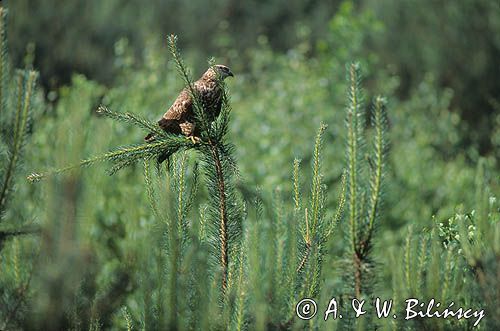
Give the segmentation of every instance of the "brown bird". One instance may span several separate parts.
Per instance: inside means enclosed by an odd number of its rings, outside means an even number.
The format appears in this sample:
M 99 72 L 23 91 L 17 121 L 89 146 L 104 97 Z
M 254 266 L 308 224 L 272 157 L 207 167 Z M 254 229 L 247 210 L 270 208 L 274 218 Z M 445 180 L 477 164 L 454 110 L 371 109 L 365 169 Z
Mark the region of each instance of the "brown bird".
M 189 88 L 185 87 L 180 93 L 172 105 L 158 122 L 159 125 L 164 131 L 175 134 L 182 134 L 191 139 L 194 143 L 200 140 L 200 128 L 196 127 L 194 119 L 195 118 L 194 103 Z M 222 97 L 223 91 L 218 79 L 224 80 L 228 76 L 235 76 L 227 66 L 218 64 L 210 67 L 193 85 L 194 91 L 199 97 L 208 120 L 211 122 L 215 120 L 220 113 L 222 102 Z M 161 163 L 170 156 L 167 152 L 158 157 L 158 162 Z M 150 133 L 144 138 L 148 142 L 154 141 L 154 134 Z

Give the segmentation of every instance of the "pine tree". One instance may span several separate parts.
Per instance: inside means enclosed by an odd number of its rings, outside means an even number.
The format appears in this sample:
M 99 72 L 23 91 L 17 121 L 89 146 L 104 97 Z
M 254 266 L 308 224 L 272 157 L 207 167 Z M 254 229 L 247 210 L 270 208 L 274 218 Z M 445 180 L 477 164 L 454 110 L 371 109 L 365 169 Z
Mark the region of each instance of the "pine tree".
M 361 71 L 359 63 L 351 63 L 347 69 L 348 90 L 347 92 L 348 100 L 346 116 L 347 139 L 346 154 L 346 171 L 347 193 L 346 204 L 347 212 L 346 237 L 348 245 L 345 256 L 346 270 L 344 275 L 346 283 L 348 300 L 353 297 L 359 300 L 370 299 L 376 280 L 375 263 L 372 257 L 372 251 L 374 243 L 374 236 L 380 217 L 382 187 L 386 163 L 385 158 L 387 146 L 387 129 L 385 107 L 385 100 L 381 97 L 375 97 L 371 113 L 371 122 L 374 128 L 373 139 L 373 146 L 369 152 L 365 142 L 365 108 L 361 83 Z M 345 319 L 346 323 L 359 322 Z
M 13 74 L 9 64 L 7 41 L 7 9 L 0 7 L 0 138 L 0 187 L 0 251 L 5 239 L 36 231 L 35 227 L 31 225 L 23 225 L 12 213 L 8 213 L 9 203 L 14 196 L 14 188 L 19 171 L 22 166 L 23 154 L 29 134 L 28 128 L 32 115 L 33 101 L 36 89 L 37 72 L 29 70 L 16 70 Z
M 13 270 L 13 277 L 9 277 L 10 273 L 2 268 L 2 278 L 0 282 L 0 329 L 10 328 L 20 316 L 28 296 L 33 270 L 27 270 L 20 258 L 21 245 L 18 238 L 21 235 L 38 232 L 37 227 L 20 218 L 12 203 L 16 196 L 15 186 L 23 165 L 24 151 L 30 135 L 29 129 L 36 89 L 37 72 L 30 70 L 17 70 L 13 72 L 9 64 L 9 55 L 7 45 L 7 9 L 0 7 L 0 263 L 4 258 L 12 261 Z M 9 250 L 5 249 L 7 240 L 15 238 L 9 244 Z
M 221 301 L 227 288 L 230 260 L 239 254 L 238 245 L 241 229 L 241 204 L 235 190 L 233 178 L 237 173 L 236 163 L 232 155 L 234 146 L 226 140 L 231 109 L 224 82 L 218 80 L 224 92 L 221 113 L 214 123 L 209 122 L 198 95 L 194 92 L 192 80 L 177 48 L 177 36 L 171 35 L 168 39 L 169 48 L 181 77 L 192 95 L 194 102 L 195 124 L 201 128 L 201 141 L 195 144 L 187 140 L 182 136 L 173 135 L 162 130 L 157 124 L 132 113 L 121 113 L 113 111 L 102 104 L 96 112 L 117 121 L 136 126 L 144 130 L 155 134 L 155 141 L 151 143 L 146 143 L 121 147 L 109 152 L 83 160 L 79 164 L 71 165 L 58 169 L 52 169 L 45 172 L 31 174 L 28 178 L 31 182 L 40 180 L 47 176 L 55 175 L 75 168 L 88 166 L 105 161 L 110 161 L 111 165 L 107 172 L 111 175 L 124 168 L 141 160 L 152 163 L 161 154 L 173 155 L 182 151 L 193 150 L 197 152 L 210 196 L 207 212 L 207 232 L 211 249 L 211 257 L 215 275 L 220 278 Z

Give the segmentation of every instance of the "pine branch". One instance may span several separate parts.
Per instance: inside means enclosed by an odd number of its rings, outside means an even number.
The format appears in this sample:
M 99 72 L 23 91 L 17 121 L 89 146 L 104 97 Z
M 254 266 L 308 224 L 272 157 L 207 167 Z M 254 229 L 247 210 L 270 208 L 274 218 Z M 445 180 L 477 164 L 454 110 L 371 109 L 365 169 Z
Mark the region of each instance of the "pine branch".
M 427 259 L 428 254 L 427 249 L 427 241 L 428 243 L 427 237 L 423 236 L 422 236 L 420 244 L 419 256 L 418 261 L 417 278 L 418 282 L 417 287 L 417 293 L 418 297 L 423 295 L 422 291 L 424 284 L 424 273 L 426 269 Z
M 358 163 L 359 153 L 359 125 L 358 120 L 361 115 L 359 114 L 361 109 L 360 102 L 360 90 L 359 83 L 360 79 L 359 64 L 354 63 L 349 66 L 349 83 L 348 94 L 349 104 L 347 110 L 347 121 L 348 135 L 347 148 L 349 196 L 349 216 L 350 238 L 351 246 L 353 253 L 357 250 L 356 245 L 357 241 L 358 221 L 358 182 L 359 167 Z
M 300 209 L 301 205 L 300 193 L 299 186 L 299 174 L 300 162 L 299 158 L 294 160 L 293 173 L 293 187 L 294 197 L 293 195 L 294 203 L 294 208 L 296 212 Z
M 371 244 L 371 239 L 373 234 L 375 221 L 377 217 L 380 207 L 380 199 L 385 161 L 385 156 L 386 142 L 385 133 L 387 129 L 385 111 L 385 100 L 380 96 L 375 99 L 372 116 L 375 129 L 374 146 L 373 145 L 375 164 L 371 174 L 370 183 L 369 210 L 368 215 L 368 227 L 367 234 L 360 247 L 361 254 L 365 255 L 370 248 Z
M 316 238 L 316 234 L 318 229 L 318 222 L 320 222 L 320 212 L 322 208 L 321 204 L 323 199 L 322 194 L 322 176 L 320 172 L 320 153 L 322 142 L 322 137 L 327 127 L 324 123 L 321 123 L 317 133 L 316 138 L 313 156 L 313 173 L 311 199 L 311 210 L 312 214 L 311 233 L 311 238 Z
M 5 242 L 10 239 L 20 236 L 32 234 L 36 234 L 40 232 L 40 228 L 33 226 L 26 226 L 22 227 L 13 229 L 0 229 L 0 250 L 2 249 Z
M 149 163 L 145 160 L 143 160 L 144 178 L 146 186 L 147 193 L 149 204 L 150 202 L 150 207 L 153 212 L 154 217 L 159 221 L 163 220 L 163 218 L 159 212 L 158 207 L 156 202 L 156 198 L 150 171 Z
M 303 253 L 303 257 L 300 262 L 298 268 L 297 266 L 296 272 L 301 272 L 305 265 L 309 256 L 311 247 L 311 241 L 309 231 L 308 213 L 306 207 L 305 212 L 305 228 L 306 230 L 304 238 L 305 248 Z
M 16 106 L 15 110 L 14 115 L 13 131 L 12 146 L 14 146 L 20 132 L 21 127 L 21 122 L 22 112 L 24 100 L 26 86 L 25 81 L 25 76 L 22 71 L 17 71 L 17 78 L 15 94 L 16 96 Z
M 33 265 L 28 275 L 28 278 L 21 287 L 18 288 L 17 293 L 17 297 L 15 303 L 11 309 L 7 312 L 6 317 L 3 324 L 0 328 L 0 330 L 6 330 L 12 320 L 20 308 L 22 303 L 27 299 L 27 296 L 34 272 L 34 267 Z M 37 250 L 36 257 L 38 257 L 41 252 Z
M 356 298 L 361 298 L 362 289 L 362 262 L 361 258 L 357 252 L 356 251 L 352 253 L 353 262 L 354 266 L 354 293 Z
M 405 268 L 404 269 L 404 276 L 406 288 L 410 290 L 413 288 L 411 278 L 412 272 L 411 268 L 412 236 L 412 227 L 410 226 L 408 230 L 408 234 L 407 234 L 405 242 L 404 255 L 404 259 L 403 264 Z
M 153 132 L 157 136 L 169 137 L 170 135 L 166 131 L 162 130 L 158 125 L 147 120 L 138 115 L 128 112 L 124 113 L 116 112 L 112 111 L 105 106 L 104 105 L 100 105 L 97 110 L 97 113 L 108 117 L 115 120 L 134 125 L 143 129 L 149 132 Z
M 220 261 L 222 269 L 222 291 L 225 292 L 227 286 L 228 258 L 228 224 L 226 208 L 226 198 L 224 177 L 220 157 L 215 145 L 211 144 L 210 147 L 213 159 L 215 163 L 217 178 L 217 186 L 219 194 L 219 203 L 220 225 L 219 235 L 220 243 L 220 248 L 221 254 Z
M 246 291 L 247 283 L 245 275 L 246 275 L 245 264 L 247 263 L 245 254 L 247 253 L 248 249 L 248 233 L 246 233 L 244 243 L 244 247 L 241 249 L 238 264 L 237 289 L 236 297 L 235 308 L 233 315 L 233 329 L 240 331 L 244 330 L 245 322 L 246 300 Z
M 23 82 L 24 92 L 18 91 L 19 95 L 22 96 L 22 101 L 17 104 L 16 109 L 16 117 L 13 146 L 10 151 L 4 176 L 0 190 L 0 215 L 4 212 L 6 207 L 7 197 L 12 185 L 13 180 L 16 167 L 21 156 L 22 150 L 24 143 L 31 106 L 37 75 L 34 71 L 24 73 L 23 78 Z
M 7 17 L 8 11 L 6 8 L 0 7 L 0 116 L 2 117 L 6 116 L 7 102 L 8 79 L 9 75 L 8 58 L 7 35 Z
M 309 258 L 312 244 L 321 242 L 316 236 L 321 218 L 321 212 L 323 208 L 323 194 L 320 169 L 320 157 L 322 141 L 322 137 L 327 127 L 324 123 L 321 123 L 316 136 L 313 155 L 311 197 L 310 199 L 311 207 L 311 221 L 309 221 L 309 215 L 307 207 L 305 210 L 305 233 L 303 233 L 303 238 L 305 246 L 303 253 L 303 257 L 299 264 L 296 271 L 300 272 L 303 268 Z M 298 164 L 294 163 L 294 172 L 298 170 Z M 294 178 L 296 176 L 298 181 L 298 174 L 294 174 Z M 294 199 L 298 199 L 297 195 Z M 297 183 L 293 185 L 299 185 Z
M 341 182 L 341 191 L 338 198 L 338 204 L 337 209 L 333 218 L 326 232 L 326 237 L 329 237 L 333 231 L 334 227 L 340 222 L 344 210 L 345 204 L 346 178 L 345 171 L 342 175 Z
M 346 121 L 348 133 L 347 142 L 347 168 L 349 191 L 348 198 L 349 204 L 349 223 L 351 251 L 354 269 L 354 288 L 355 296 L 359 298 L 361 296 L 362 270 L 362 261 L 358 251 L 358 246 L 359 241 L 358 234 L 358 227 L 360 203 L 358 176 L 360 172 L 359 158 L 360 152 L 360 125 L 359 120 L 362 115 L 361 110 L 360 69 L 358 63 L 352 63 L 349 67 L 348 71 L 349 75 L 348 99 L 347 116 Z
M 114 165 L 109 172 L 113 173 L 141 159 L 150 159 L 165 151 L 177 151 L 181 149 L 187 149 L 192 148 L 192 144 L 183 138 L 174 136 L 167 137 L 169 138 L 158 139 L 151 143 L 146 143 L 138 145 L 133 145 L 121 147 L 115 150 L 93 157 L 83 160 L 76 164 L 57 169 L 53 169 L 40 173 L 33 173 L 27 177 L 32 182 L 38 181 L 46 177 L 59 174 L 81 167 L 91 166 L 97 163 L 108 161 L 114 162 Z
M 127 331 L 132 331 L 133 329 L 132 317 L 130 315 L 126 306 L 123 306 L 121 310 L 126 323 L 127 329 Z

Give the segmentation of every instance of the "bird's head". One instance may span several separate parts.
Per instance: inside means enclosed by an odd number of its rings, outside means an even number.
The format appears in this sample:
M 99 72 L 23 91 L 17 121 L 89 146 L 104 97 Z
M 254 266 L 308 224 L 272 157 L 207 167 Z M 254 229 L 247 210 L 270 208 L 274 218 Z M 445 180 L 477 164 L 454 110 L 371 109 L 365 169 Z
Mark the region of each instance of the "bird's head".
M 211 67 L 205 72 L 204 76 L 211 79 L 214 79 L 218 77 L 223 80 L 229 76 L 234 77 L 234 75 L 230 69 L 230 68 L 224 65 L 218 64 Z

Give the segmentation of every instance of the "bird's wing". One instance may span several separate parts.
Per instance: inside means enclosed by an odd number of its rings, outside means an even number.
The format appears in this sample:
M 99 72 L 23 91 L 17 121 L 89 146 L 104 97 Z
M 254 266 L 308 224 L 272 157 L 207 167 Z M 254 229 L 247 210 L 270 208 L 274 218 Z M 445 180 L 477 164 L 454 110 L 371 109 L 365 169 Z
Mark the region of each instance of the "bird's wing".
M 191 96 L 188 90 L 184 89 L 179 95 L 172 105 L 168 110 L 158 122 L 158 124 L 163 130 L 176 134 L 182 133 L 179 124 L 187 119 L 191 113 L 193 104 Z
M 183 133 L 180 123 L 185 123 L 191 113 L 193 104 L 191 96 L 188 90 L 184 88 L 171 106 L 158 122 L 159 127 L 167 132 L 175 134 Z M 154 141 L 155 137 L 154 133 L 150 133 L 144 138 L 146 142 L 150 142 Z
M 193 104 L 191 96 L 188 90 L 184 89 L 179 95 L 174 102 L 167 112 L 163 115 L 163 119 L 168 120 L 180 120 L 184 118 L 191 110 Z

